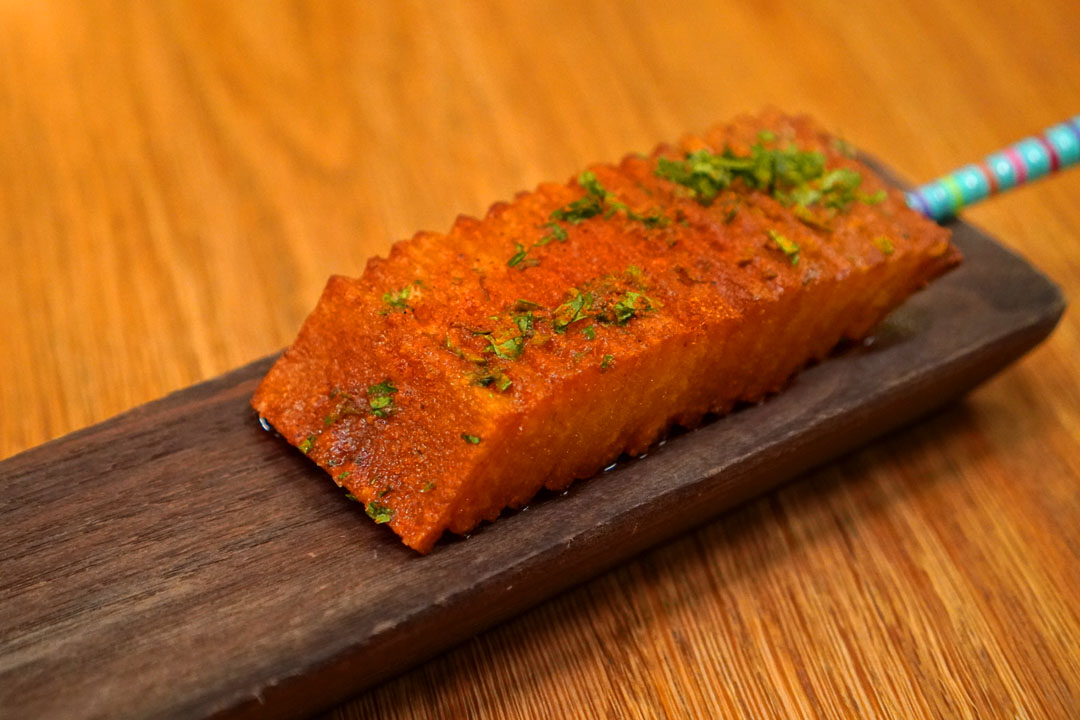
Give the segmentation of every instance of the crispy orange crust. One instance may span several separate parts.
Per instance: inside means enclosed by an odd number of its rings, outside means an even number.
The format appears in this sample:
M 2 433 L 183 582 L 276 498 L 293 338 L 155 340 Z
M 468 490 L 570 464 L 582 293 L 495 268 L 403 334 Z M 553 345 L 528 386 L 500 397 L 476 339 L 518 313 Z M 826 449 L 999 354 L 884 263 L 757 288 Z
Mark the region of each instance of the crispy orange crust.
M 946 230 L 910 211 L 896 189 L 878 206 L 857 202 L 822 229 L 807 225 L 774 198 L 735 183 L 706 208 L 680 187 L 654 174 L 658 158 L 704 147 L 745 153 L 763 128 L 785 142 L 826 153 L 828 167 L 848 167 L 863 174 L 862 190 L 870 194 L 886 186 L 868 168 L 836 151 L 831 138 L 806 119 L 772 114 L 746 119 L 618 163 L 590 167 L 605 188 L 639 215 L 659 211 L 676 222 L 651 228 L 620 213 L 569 225 L 566 241 L 530 247 L 545 234 L 550 212 L 584 196 L 577 182 L 547 184 L 492 207 L 482 220 L 460 216 L 448 234 L 423 233 L 394 245 L 387 259 L 372 258 L 360 280 L 333 276 L 297 338 L 260 384 L 252 404 L 286 439 L 306 453 L 393 529 L 412 548 L 427 553 L 446 529 L 463 534 L 507 508 L 523 506 L 542 486 L 557 490 L 596 472 L 624 452 L 640 453 L 674 423 L 694 427 L 707 412 L 727 412 L 738 401 L 756 401 L 780 389 L 807 362 L 823 358 L 842 338 L 860 339 L 905 297 L 960 261 Z M 528 310 L 535 323 L 517 358 L 499 358 L 489 346 L 517 333 L 514 318 Z M 554 326 L 574 317 L 566 308 L 574 292 L 588 293 L 609 321 L 579 320 L 557 333 Z M 390 380 L 397 390 L 384 417 L 373 415 L 369 387 Z M 614 304 L 638 292 L 637 311 L 624 325 L 612 321 Z M 801 255 L 794 266 L 769 234 L 770 229 L 798 244 Z M 518 242 L 529 248 L 528 261 L 507 267 Z M 410 289 L 404 302 L 386 303 L 384 294 Z

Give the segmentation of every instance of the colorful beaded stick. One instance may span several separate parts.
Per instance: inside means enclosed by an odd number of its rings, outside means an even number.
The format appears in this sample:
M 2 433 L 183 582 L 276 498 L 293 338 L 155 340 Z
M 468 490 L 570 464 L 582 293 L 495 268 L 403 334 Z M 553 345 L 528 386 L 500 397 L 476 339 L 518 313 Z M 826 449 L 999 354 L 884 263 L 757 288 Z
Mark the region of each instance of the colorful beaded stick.
M 1080 114 L 1060 124 L 1049 128 L 1040 136 L 1029 137 L 985 158 L 982 162 L 970 164 L 907 193 L 907 202 L 910 207 L 935 220 L 944 220 L 954 215 L 962 208 L 996 193 L 1018 186 L 1080 162 Z

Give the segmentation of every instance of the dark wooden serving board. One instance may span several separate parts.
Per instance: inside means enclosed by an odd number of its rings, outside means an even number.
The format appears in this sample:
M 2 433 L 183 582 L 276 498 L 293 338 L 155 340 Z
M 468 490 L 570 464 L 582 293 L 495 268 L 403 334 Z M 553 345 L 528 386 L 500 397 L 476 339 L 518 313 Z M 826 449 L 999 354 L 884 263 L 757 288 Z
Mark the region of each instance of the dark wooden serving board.
M 260 428 L 247 402 L 271 357 L 0 462 L 0 714 L 3 718 L 290 717 L 324 708 L 716 514 L 952 400 L 1004 367 L 1047 336 L 1064 310 L 1062 294 L 1045 276 L 968 224 L 955 223 L 955 239 L 967 258 L 961 268 L 917 295 L 889 318 L 871 346 L 854 348 L 805 372 L 781 395 L 679 436 L 649 454 L 485 526 L 468 540 L 443 541 L 428 557 L 410 552 L 388 529 L 375 525 L 302 455 Z

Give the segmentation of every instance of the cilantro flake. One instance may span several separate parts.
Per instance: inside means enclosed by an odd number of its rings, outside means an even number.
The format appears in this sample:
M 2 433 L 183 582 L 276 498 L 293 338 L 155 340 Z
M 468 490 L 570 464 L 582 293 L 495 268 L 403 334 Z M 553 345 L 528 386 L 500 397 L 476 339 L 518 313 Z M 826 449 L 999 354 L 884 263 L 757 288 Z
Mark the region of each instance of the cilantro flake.
M 827 207 L 844 210 L 856 201 L 856 191 L 861 182 L 861 176 L 858 172 L 845 168 L 838 168 L 825 174 L 821 181 L 822 203 Z
M 603 213 L 603 202 L 607 195 L 592 171 L 584 171 L 579 175 L 578 182 L 586 191 L 586 195 L 549 214 L 552 221 L 563 221 L 575 225 Z
M 572 298 L 555 309 L 553 320 L 553 327 L 556 333 L 563 333 L 569 325 L 586 318 L 594 300 L 594 295 L 590 292 L 582 293 L 574 289 Z
M 520 312 L 541 309 L 542 307 L 540 304 L 522 299 L 515 300 L 512 310 Z
M 798 264 L 800 253 L 800 247 L 794 242 L 790 240 L 780 233 L 770 229 L 768 232 L 769 237 L 773 240 L 781 251 L 786 255 L 793 266 Z
M 526 258 L 527 252 L 526 248 L 520 243 L 515 244 L 516 253 L 506 262 L 509 267 L 514 267 L 521 263 Z
M 533 246 L 543 246 L 548 244 L 552 241 L 565 242 L 568 237 L 567 231 L 555 221 L 552 221 L 540 226 L 542 228 L 548 228 L 549 232 L 540 238 Z
M 873 239 L 873 242 L 878 249 L 885 255 L 891 255 L 895 251 L 892 241 L 886 236 L 878 236 Z
M 550 217 L 552 221 L 545 226 L 553 229 L 551 235 L 541 239 L 537 244 L 545 244 L 553 238 L 563 242 L 566 238 L 566 231 L 554 221 L 563 221 L 576 225 L 587 219 L 602 214 L 605 220 L 622 211 L 629 220 L 643 223 L 648 228 L 663 227 L 669 224 L 671 220 L 658 211 L 645 216 L 632 210 L 613 193 L 605 188 L 592 171 L 583 171 L 578 178 L 578 183 L 586 192 L 585 196 L 551 213 Z
M 524 350 L 524 339 L 520 336 L 515 336 L 497 342 L 494 340 L 489 340 L 489 345 L 485 350 L 492 353 L 501 359 L 508 360 L 512 360 L 518 358 Z
M 534 317 L 531 311 L 515 314 L 512 319 L 519 334 L 507 337 L 503 336 L 496 337 L 494 332 L 487 334 L 488 345 L 484 350 L 503 360 L 513 360 L 518 358 L 524 350 L 526 342 L 534 333 Z
M 682 160 L 660 157 L 654 174 L 685 187 L 702 205 L 710 205 L 720 193 L 738 179 L 751 189 L 765 192 L 785 204 L 805 207 L 819 204 L 837 210 L 846 210 L 857 200 L 874 205 L 885 199 L 881 192 L 865 195 L 856 192 L 863 177 L 857 172 L 846 167 L 826 171 L 824 154 L 816 151 L 803 151 L 793 146 L 782 148 L 766 148 L 760 143 L 775 139 L 774 134 L 763 131 L 759 136 L 759 143 L 753 146 L 749 156 L 737 156 L 728 149 L 719 154 L 704 149 L 689 153 Z
M 388 292 L 383 294 L 382 299 L 387 306 L 381 313 L 386 315 L 390 312 L 405 312 L 410 308 L 406 302 L 410 296 L 412 290 L 408 285 L 399 290 Z
M 393 517 L 393 510 L 389 507 L 375 501 L 366 504 L 366 514 L 373 519 L 376 524 L 383 524 L 391 521 Z
M 394 403 L 393 395 L 397 393 L 398 389 L 393 385 L 391 380 L 387 379 L 381 383 L 374 385 L 368 387 L 368 400 L 373 416 L 380 418 L 388 417 L 391 413 L 397 409 Z
M 520 332 L 522 337 L 526 338 L 532 336 L 534 331 L 534 317 L 532 312 L 524 312 L 514 316 L 514 322 Z
M 626 324 L 640 313 L 639 302 L 644 305 L 644 310 L 651 310 L 653 305 L 651 299 L 637 292 L 627 291 L 622 298 L 611 307 L 612 317 L 613 324 L 622 325 Z
M 473 382 L 477 385 L 484 387 L 493 386 L 501 392 L 505 392 L 512 384 L 511 380 L 501 369 L 496 367 L 496 368 L 482 370 L 473 377 Z

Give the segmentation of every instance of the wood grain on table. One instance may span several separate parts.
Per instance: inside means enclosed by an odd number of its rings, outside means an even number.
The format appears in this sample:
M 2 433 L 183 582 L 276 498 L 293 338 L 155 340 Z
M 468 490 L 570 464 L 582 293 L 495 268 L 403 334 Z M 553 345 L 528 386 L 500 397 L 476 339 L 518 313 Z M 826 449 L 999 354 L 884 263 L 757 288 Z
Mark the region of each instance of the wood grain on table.
M 289 342 L 331 273 L 360 274 L 365 259 L 420 228 L 445 229 L 459 212 L 472 214 L 544 179 L 568 177 L 590 160 L 611 159 L 764 104 L 810 113 L 913 179 L 925 180 L 1080 111 L 1080 6 L 1073 2 L 833 3 L 480 3 L 54 2 L 0 3 L 0 314 L 0 458 L 275 351 Z M 1076 717 L 1080 698 L 1080 325 L 1070 312 L 1046 345 L 952 409 L 754 503 L 506 624 L 338 709 L 336 717 L 821 717 Z M 1051 275 L 1072 298 L 1080 294 L 1080 172 L 1012 192 L 966 214 Z

